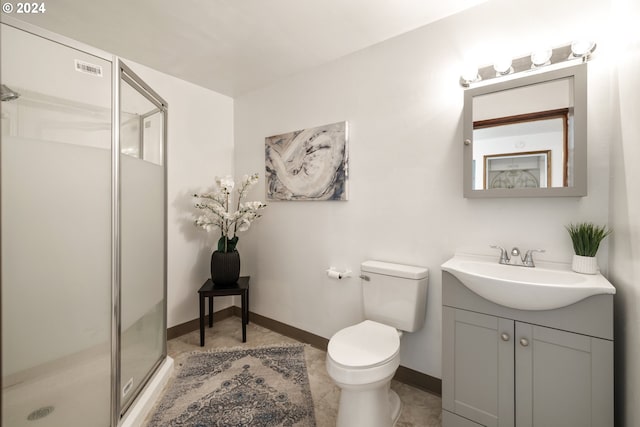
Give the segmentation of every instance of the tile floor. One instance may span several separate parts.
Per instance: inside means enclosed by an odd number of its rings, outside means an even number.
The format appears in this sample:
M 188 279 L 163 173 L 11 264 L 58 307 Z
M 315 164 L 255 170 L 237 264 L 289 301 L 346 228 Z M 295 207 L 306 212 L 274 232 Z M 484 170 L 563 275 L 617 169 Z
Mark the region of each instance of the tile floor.
M 177 369 L 182 357 L 192 351 L 220 348 L 243 347 L 254 347 L 264 345 L 276 345 L 282 343 L 293 343 L 297 341 L 252 323 L 247 326 L 247 343 L 241 343 L 241 320 L 237 317 L 231 317 L 215 323 L 212 329 L 206 328 L 205 347 L 199 347 L 199 330 L 168 341 L 168 355 L 175 359 Z M 311 390 L 314 401 L 316 419 L 318 427 L 334 427 L 336 418 L 339 395 L 339 390 L 332 382 L 326 373 L 325 364 L 326 353 L 310 346 L 306 346 L 305 353 Z M 399 395 L 404 404 L 401 416 L 395 427 L 439 427 L 441 423 L 441 399 L 437 396 L 396 381 L 392 381 L 392 387 Z

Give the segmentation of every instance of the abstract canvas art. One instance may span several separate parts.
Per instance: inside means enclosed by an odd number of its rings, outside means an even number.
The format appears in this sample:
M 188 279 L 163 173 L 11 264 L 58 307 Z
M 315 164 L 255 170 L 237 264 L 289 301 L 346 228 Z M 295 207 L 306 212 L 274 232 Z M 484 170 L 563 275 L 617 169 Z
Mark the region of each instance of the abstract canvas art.
M 347 200 L 348 162 L 347 142 L 348 138 L 348 126 L 346 121 L 267 137 L 265 141 L 265 153 L 267 198 L 271 200 Z

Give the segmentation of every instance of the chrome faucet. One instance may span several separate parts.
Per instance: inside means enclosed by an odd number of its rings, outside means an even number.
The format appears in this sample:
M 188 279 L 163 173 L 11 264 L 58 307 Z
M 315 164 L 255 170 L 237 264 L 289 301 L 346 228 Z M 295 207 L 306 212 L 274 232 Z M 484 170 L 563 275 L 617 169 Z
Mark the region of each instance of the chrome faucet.
M 533 249 L 526 251 L 525 255 L 526 256 L 522 257 L 519 248 L 515 247 L 511 249 L 510 256 L 505 249 L 496 245 L 492 245 L 489 247 L 500 250 L 500 254 L 499 263 L 501 264 L 514 266 L 535 267 L 535 264 L 533 260 L 533 253 L 536 252 L 544 253 L 546 251 L 542 249 Z
M 490 247 L 495 249 L 499 249 L 501 252 L 500 251 L 500 256 L 499 263 L 502 264 L 510 264 L 510 258 L 505 249 L 499 246 L 495 245 L 491 245 Z
M 522 260 L 523 264 L 523 266 L 530 267 L 535 267 L 535 265 L 533 259 L 533 252 L 537 252 L 542 253 L 547 252 L 543 249 L 531 249 L 526 252 L 525 256 Z

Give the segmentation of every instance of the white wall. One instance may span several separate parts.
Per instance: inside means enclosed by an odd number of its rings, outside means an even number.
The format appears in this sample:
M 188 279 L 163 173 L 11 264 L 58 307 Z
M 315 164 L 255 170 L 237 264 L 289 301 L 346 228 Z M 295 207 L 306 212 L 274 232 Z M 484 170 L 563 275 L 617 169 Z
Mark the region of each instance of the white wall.
M 441 377 L 441 265 L 459 246 L 485 247 L 490 244 L 548 249 L 545 258 L 569 261 L 573 251 L 564 225 L 583 219 L 607 224 L 609 159 L 608 130 L 609 69 L 597 58 L 589 67 L 589 196 L 581 198 L 561 198 L 469 200 L 462 197 L 462 123 L 463 91 L 457 82 L 467 56 L 479 55 L 485 64 L 493 61 L 492 47 L 513 42 L 514 56 L 525 54 L 548 36 L 551 46 L 566 43 L 586 29 L 604 32 L 609 6 L 607 1 L 592 1 L 586 9 L 581 1 L 530 0 L 526 1 L 495 0 L 299 75 L 235 99 L 235 167 L 238 174 L 257 171 L 264 175 L 264 137 L 343 120 L 349 120 L 350 200 L 345 202 L 272 202 L 240 245 L 244 272 L 252 274 L 252 311 L 328 338 L 338 330 L 361 319 L 362 311 L 359 279 L 329 280 L 323 272 L 329 265 L 358 271 L 360 262 L 370 258 L 425 266 L 431 269 L 426 324 L 422 331 L 403 337 L 402 364 L 435 377 Z M 600 251 L 600 265 L 606 270 L 607 244 Z M 264 199 L 264 181 L 251 196 Z
M 167 326 L 171 327 L 198 318 L 197 290 L 210 275 L 210 258 L 212 249 L 219 236 L 213 232 L 208 234 L 193 225 L 193 210 L 192 194 L 213 185 L 215 175 L 233 174 L 233 99 L 130 61 L 123 61 L 165 100 L 169 104 L 167 161 L 168 169 L 168 302 L 168 313 Z M 215 300 L 217 311 L 232 304 L 231 298 Z
M 610 221 L 614 231 L 611 237 L 610 252 L 610 278 L 617 290 L 615 302 L 615 335 L 616 407 L 617 425 L 632 426 L 640 425 L 640 408 L 637 403 L 640 399 L 640 173 L 638 167 L 640 156 L 640 35 L 636 26 L 640 19 L 640 4 L 636 1 L 614 1 L 614 12 L 612 23 L 613 32 L 619 42 L 619 56 L 611 58 L 615 74 L 612 86 L 611 131 L 611 184 Z

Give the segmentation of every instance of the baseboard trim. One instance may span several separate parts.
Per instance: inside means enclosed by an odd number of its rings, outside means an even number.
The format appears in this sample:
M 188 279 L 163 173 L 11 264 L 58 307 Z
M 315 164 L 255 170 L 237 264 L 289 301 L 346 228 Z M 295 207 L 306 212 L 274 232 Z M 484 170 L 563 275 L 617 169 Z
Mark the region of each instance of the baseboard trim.
M 433 394 L 440 396 L 442 395 L 442 380 L 404 366 L 399 366 L 399 367 L 394 376 L 395 380 Z
M 306 331 L 272 319 L 252 312 L 250 312 L 250 321 L 280 334 L 310 345 L 323 351 L 327 352 L 328 340 L 325 338 Z M 234 306 L 234 315 L 241 317 L 241 311 L 239 307 Z
M 280 334 L 310 345 L 326 352 L 329 340 L 323 337 L 264 316 L 250 312 L 250 321 Z M 412 369 L 400 365 L 393 379 L 436 395 L 441 396 L 442 388 L 441 379 L 436 378 Z M 168 339 L 172 339 L 190 332 L 199 329 L 199 319 L 195 319 L 176 326 L 169 329 L 167 333 Z M 214 313 L 214 322 L 222 319 L 233 316 L 241 317 L 241 311 L 240 307 L 232 306 Z
M 171 327 L 167 329 L 167 339 L 173 339 L 199 329 L 199 317 L 190 321 Z M 231 306 L 224 309 L 214 312 L 214 321 L 219 321 L 234 315 L 234 310 L 235 306 Z M 205 325 L 208 321 L 209 315 L 205 315 Z

